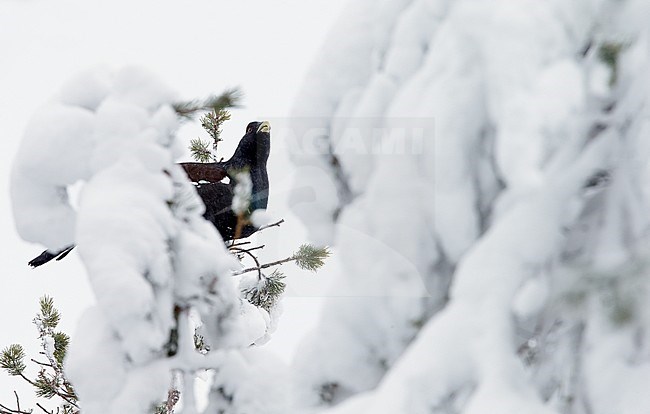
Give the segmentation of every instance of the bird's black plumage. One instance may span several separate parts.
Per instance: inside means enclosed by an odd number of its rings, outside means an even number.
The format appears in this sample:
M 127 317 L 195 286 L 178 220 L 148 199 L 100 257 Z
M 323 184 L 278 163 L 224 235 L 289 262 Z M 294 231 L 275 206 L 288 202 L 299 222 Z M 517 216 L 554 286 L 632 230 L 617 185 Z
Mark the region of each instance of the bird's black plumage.
M 234 175 L 241 171 L 249 171 L 252 183 L 252 194 L 250 211 L 267 208 L 269 193 L 269 183 L 267 171 L 267 163 L 270 152 L 270 127 L 268 122 L 251 122 L 233 155 L 228 161 L 204 165 L 193 163 L 189 164 L 182 164 L 191 180 L 198 183 L 197 191 L 207 208 L 203 216 L 215 226 L 225 240 L 232 240 L 235 236 L 238 218 L 232 209 L 232 204 L 236 182 Z M 252 225 L 244 225 L 240 237 L 248 237 L 258 230 Z M 217 178 L 222 175 L 230 179 L 229 183 L 207 179 L 208 175 Z M 204 168 L 201 173 L 200 168 Z
M 211 163 L 180 163 L 190 180 L 196 183 L 198 193 L 205 205 L 204 217 L 212 223 L 220 233 L 224 240 L 232 240 L 235 236 L 238 218 L 232 209 L 232 204 L 236 182 L 234 175 L 241 171 L 249 171 L 252 183 L 252 198 L 249 210 L 267 209 L 269 193 L 269 183 L 267 171 L 267 163 L 270 153 L 270 124 L 266 122 L 252 122 L 247 125 L 246 131 L 233 155 L 228 161 Z M 46 251 L 28 263 L 32 267 L 38 267 L 54 259 L 61 260 L 75 247 L 71 245 L 59 251 Z M 248 224 L 243 227 L 239 236 L 243 238 L 249 237 L 258 230 L 253 226 Z M 226 177 L 230 178 L 228 183 L 223 182 Z
M 62 260 L 64 258 L 74 249 L 75 245 L 71 245 L 66 247 L 61 250 L 54 252 L 47 250 L 43 252 L 37 257 L 31 260 L 28 265 L 32 267 L 37 267 L 42 265 L 54 259 L 58 261 Z

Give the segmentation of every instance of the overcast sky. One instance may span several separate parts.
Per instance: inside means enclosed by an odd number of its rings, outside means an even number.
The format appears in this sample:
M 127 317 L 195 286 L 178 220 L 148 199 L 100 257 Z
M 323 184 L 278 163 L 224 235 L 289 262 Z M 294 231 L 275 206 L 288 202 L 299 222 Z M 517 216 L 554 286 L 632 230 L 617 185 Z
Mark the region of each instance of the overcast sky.
M 41 246 L 24 243 L 16 235 L 11 214 L 8 180 L 12 160 L 27 122 L 70 76 L 82 70 L 103 65 L 115 67 L 134 64 L 143 66 L 156 73 L 185 98 L 201 97 L 238 85 L 245 92 L 244 108 L 233 111 L 233 120 L 225 127 L 225 137 L 240 137 L 247 122 L 254 119 L 285 118 L 301 80 L 323 41 L 329 28 L 348 0 L 186 0 L 182 1 L 122 0 L 102 1 L 80 0 L 0 0 L 0 191 L 3 195 L 0 199 L 0 257 L 2 261 L 0 299 L 0 348 L 18 342 L 35 351 L 35 329 L 30 322 L 37 311 L 38 298 L 44 294 L 53 296 L 63 314 L 62 329 L 72 334 L 79 314 L 94 302 L 77 255 L 32 271 L 25 263 L 43 250 Z M 311 277 L 293 275 L 281 327 L 270 347 L 287 357 L 299 337 L 313 320 L 319 302 L 317 297 L 327 284 L 325 276 Z M 290 183 L 291 168 L 283 151 L 282 137 L 274 136 L 270 170 L 272 185 L 271 209 L 274 214 L 291 219 L 280 235 L 271 236 L 283 247 L 267 254 L 284 254 L 305 234 L 286 210 L 283 198 Z M 30 391 L 0 372 L 0 403 L 13 401 L 12 389 Z M 200 133 L 200 128 L 189 125 L 180 132 L 189 139 Z M 222 156 L 230 156 L 230 146 L 237 144 L 232 141 L 224 146 Z

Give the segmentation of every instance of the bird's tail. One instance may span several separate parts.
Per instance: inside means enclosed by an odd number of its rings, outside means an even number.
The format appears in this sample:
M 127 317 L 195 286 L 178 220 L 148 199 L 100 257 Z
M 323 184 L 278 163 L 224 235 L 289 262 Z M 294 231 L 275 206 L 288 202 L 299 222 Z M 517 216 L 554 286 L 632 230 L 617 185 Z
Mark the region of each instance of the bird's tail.
M 65 257 L 74 249 L 75 245 L 71 245 L 66 247 L 61 250 L 56 252 L 52 252 L 48 250 L 44 251 L 40 255 L 29 262 L 28 265 L 33 268 L 38 267 L 54 259 L 58 261 L 62 260 Z

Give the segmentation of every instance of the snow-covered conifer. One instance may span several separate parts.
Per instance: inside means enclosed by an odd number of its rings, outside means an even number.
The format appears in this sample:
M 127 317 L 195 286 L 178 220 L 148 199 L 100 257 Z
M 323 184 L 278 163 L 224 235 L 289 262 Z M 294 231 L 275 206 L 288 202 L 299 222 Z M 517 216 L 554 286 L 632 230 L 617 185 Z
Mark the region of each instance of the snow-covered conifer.
M 611 413 L 643 413 L 650 404 L 642 390 L 649 371 L 647 330 L 648 271 L 647 267 L 648 197 L 648 105 L 649 35 L 644 18 L 648 12 L 646 1 L 478 1 L 415 0 L 411 1 L 355 1 L 331 35 L 296 101 L 294 131 L 302 140 L 293 155 L 298 170 L 292 201 L 296 212 L 308 226 L 313 239 L 334 243 L 343 271 L 325 305 L 322 320 L 298 352 L 295 368 L 303 407 L 343 403 L 331 413 Z M 377 136 L 365 133 L 369 123 L 386 132 Z M 434 123 L 432 128 L 420 127 L 428 119 Z M 384 154 L 372 148 L 393 148 Z

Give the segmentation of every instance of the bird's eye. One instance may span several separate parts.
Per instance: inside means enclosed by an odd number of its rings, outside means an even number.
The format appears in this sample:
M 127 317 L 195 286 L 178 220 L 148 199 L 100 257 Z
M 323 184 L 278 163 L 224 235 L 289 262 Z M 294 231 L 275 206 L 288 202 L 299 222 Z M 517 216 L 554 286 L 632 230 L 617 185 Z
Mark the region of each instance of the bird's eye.
M 252 127 L 248 127 L 246 131 L 247 133 L 251 133 L 253 130 L 253 128 Z

